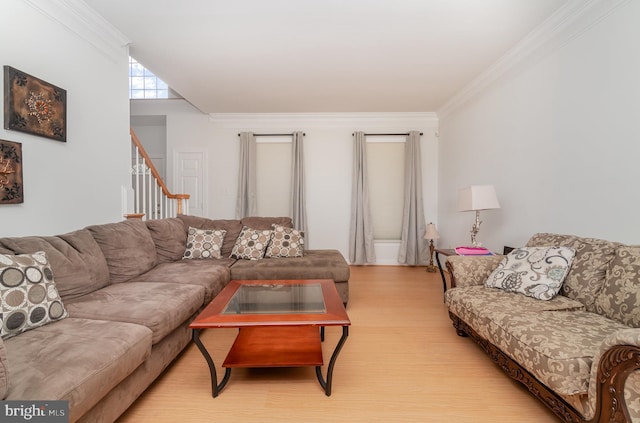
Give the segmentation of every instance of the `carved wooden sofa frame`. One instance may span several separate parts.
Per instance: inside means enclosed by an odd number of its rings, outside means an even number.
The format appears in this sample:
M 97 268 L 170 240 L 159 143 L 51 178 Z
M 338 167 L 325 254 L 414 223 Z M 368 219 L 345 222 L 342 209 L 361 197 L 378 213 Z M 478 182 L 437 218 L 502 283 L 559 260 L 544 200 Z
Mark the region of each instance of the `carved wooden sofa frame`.
M 625 404 L 624 393 L 626 379 L 634 370 L 640 370 L 640 348 L 636 346 L 626 345 L 615 346 L 605 353 L 598 364 L 596 409 L 594 417 L 590 420 L 585 420 L 581 414 L 561 397 L 541 382 L 527 370 L 493 344 L 482 337 L 465 322 L 456 315 L 448 312 L 458 336 L 469 337 L 479 345 L 492 360 L 510 377 L 526 386 L 529 391 L 559 417 L 563 422 L 574 423 L 584 422 L 595 423 L 603 423 L 607 422 L 626 423 L 631 422 L 631 418 Z M 451 278 L 451 288 L 455 287 L 456 283 L 452 267 L 447 262 L 446 266 Z

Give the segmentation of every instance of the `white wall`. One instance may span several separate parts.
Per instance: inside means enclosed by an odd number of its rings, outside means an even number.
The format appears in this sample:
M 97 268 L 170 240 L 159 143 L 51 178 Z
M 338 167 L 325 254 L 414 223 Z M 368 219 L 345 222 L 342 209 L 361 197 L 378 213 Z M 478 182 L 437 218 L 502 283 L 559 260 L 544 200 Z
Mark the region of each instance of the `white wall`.
M 201 113 L 184 101 L 172 100 L 132 101 L 131 110 L 132 115 L 144 115 L 163 114 L 167 116 L 167 138 L 168 158 L 174 157 L 179 152 L 204 151 L 208 159 L 206 192 L 207 198 L 206 216 L 212 218 L 235 218 L 239 150 L 238 133 L 242 131 L 251 131 L 261 133 L 289 133 L 298 129 L 305 132 L 305 153 L 307 188 L 307 204 L 309 248 L 320 249 L 331 248 L 339 250 L 348 258 L 348 239 L 350 216 L 352 165 L 352 131 L 361 130 L 369 132 L 405 132 L 409 130 L 420 130 L 424 132 L 422 139 L 423 179 L 425 220 L 436 222 L 438 160 L 437 121 L 431 113 L 404 114 L 241 114 L 208 116 Z M 377 248 L 379 264 L 397 264 L 397 244 L 384 243 Z M 173 175 L 173 169 L 169 158 L 169 175 Z
M 482 212 L 483 224 L 478 238 L 488 247 L 501 252 L 503 245 L 522 246 L 533 233 L 545 231 L 595 237 L 640 244 L 640 228 L 638 224 L 640 165 L 640 27 L 640 1 L 628 1 L 562 45 L 517 72 L 512 72 L 460 107 L 441 117 L 440 174 L 438 215 L 441 247 L 446 248 L 468 243 L 473 214 L 456 212 L 457 188 L 472 184 L 494 184 L 502 209 Z
M 106 34 L 96 37 L 99 26 L 89 15 L 77 18 L 82 9 L 71 12 L 72 0 L 65 6 L 45 0 L 4 0 L 0 6 L 0 60 L 3 65 L 9 65 L 67 90 L 67 143 L 60 142 L 20 132 L 0 129 L 0 139 L 22 143 L 24 188 L 24 204 L 0 205 L 0 236 L 45 235 L 67 232 L 91 224 L 122 220 L 122 186 L 129 184 L 128 177 L 130 143 L 128 133 L 129 118 L 127 84 L 128 48 L 117 40 L 105 45 Z

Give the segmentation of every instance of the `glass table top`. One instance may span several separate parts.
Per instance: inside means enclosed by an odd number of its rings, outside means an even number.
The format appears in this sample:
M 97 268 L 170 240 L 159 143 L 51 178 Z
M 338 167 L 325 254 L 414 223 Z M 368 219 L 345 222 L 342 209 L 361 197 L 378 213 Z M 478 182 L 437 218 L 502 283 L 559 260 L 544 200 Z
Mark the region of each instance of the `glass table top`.
M 325 313 L 326 309 L 321 284 L 253 284 L 251 285 L 243 285 L 238 289 L 222 312 L 223 315 L 255 314 L 288 314 L 292 313 L 301 314 Z

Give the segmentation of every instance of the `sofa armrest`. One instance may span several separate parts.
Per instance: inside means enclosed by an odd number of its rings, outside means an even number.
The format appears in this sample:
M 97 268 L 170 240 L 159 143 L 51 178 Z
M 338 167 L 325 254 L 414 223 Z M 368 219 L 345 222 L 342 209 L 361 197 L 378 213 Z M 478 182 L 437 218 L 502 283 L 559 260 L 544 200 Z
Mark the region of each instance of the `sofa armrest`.
M 446 266 L 450 274 L 451 280 L 451 287 L 461 287 L 479 285 L 483 285 L 485 281 L 502 260 L 504 256 L 498 255 L 492 256 L 451 256 L 447 257 Z
M 8 392 L 9 382 L 8 368 L 8 364 L 7 357 L 3 340 L 0 337 L 0 400 L 5 399 Z
M 610 416 L 612 421 L 636 421 L 640 415 L 640 328 L 629 328 L 620 330 L 610 335 L 603 341 L 594 357 L 589 384 L 589 397 L 588 406 L 599 421 Z

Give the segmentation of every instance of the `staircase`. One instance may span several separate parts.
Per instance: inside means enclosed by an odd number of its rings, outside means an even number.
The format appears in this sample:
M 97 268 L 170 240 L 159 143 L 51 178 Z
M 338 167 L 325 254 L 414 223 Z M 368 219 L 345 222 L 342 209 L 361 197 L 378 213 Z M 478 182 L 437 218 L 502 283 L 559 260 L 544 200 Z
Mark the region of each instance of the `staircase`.
M 174 194 L 170 193 L 161 177 L 132 128 L 130 131 L 132 144 L 132 185 L 134 192 L 134 212 L 126 215 L 126 218 L 136 218 L 144 220 L 175 217 L 179 214 L 189 214 L 189 194 Z

